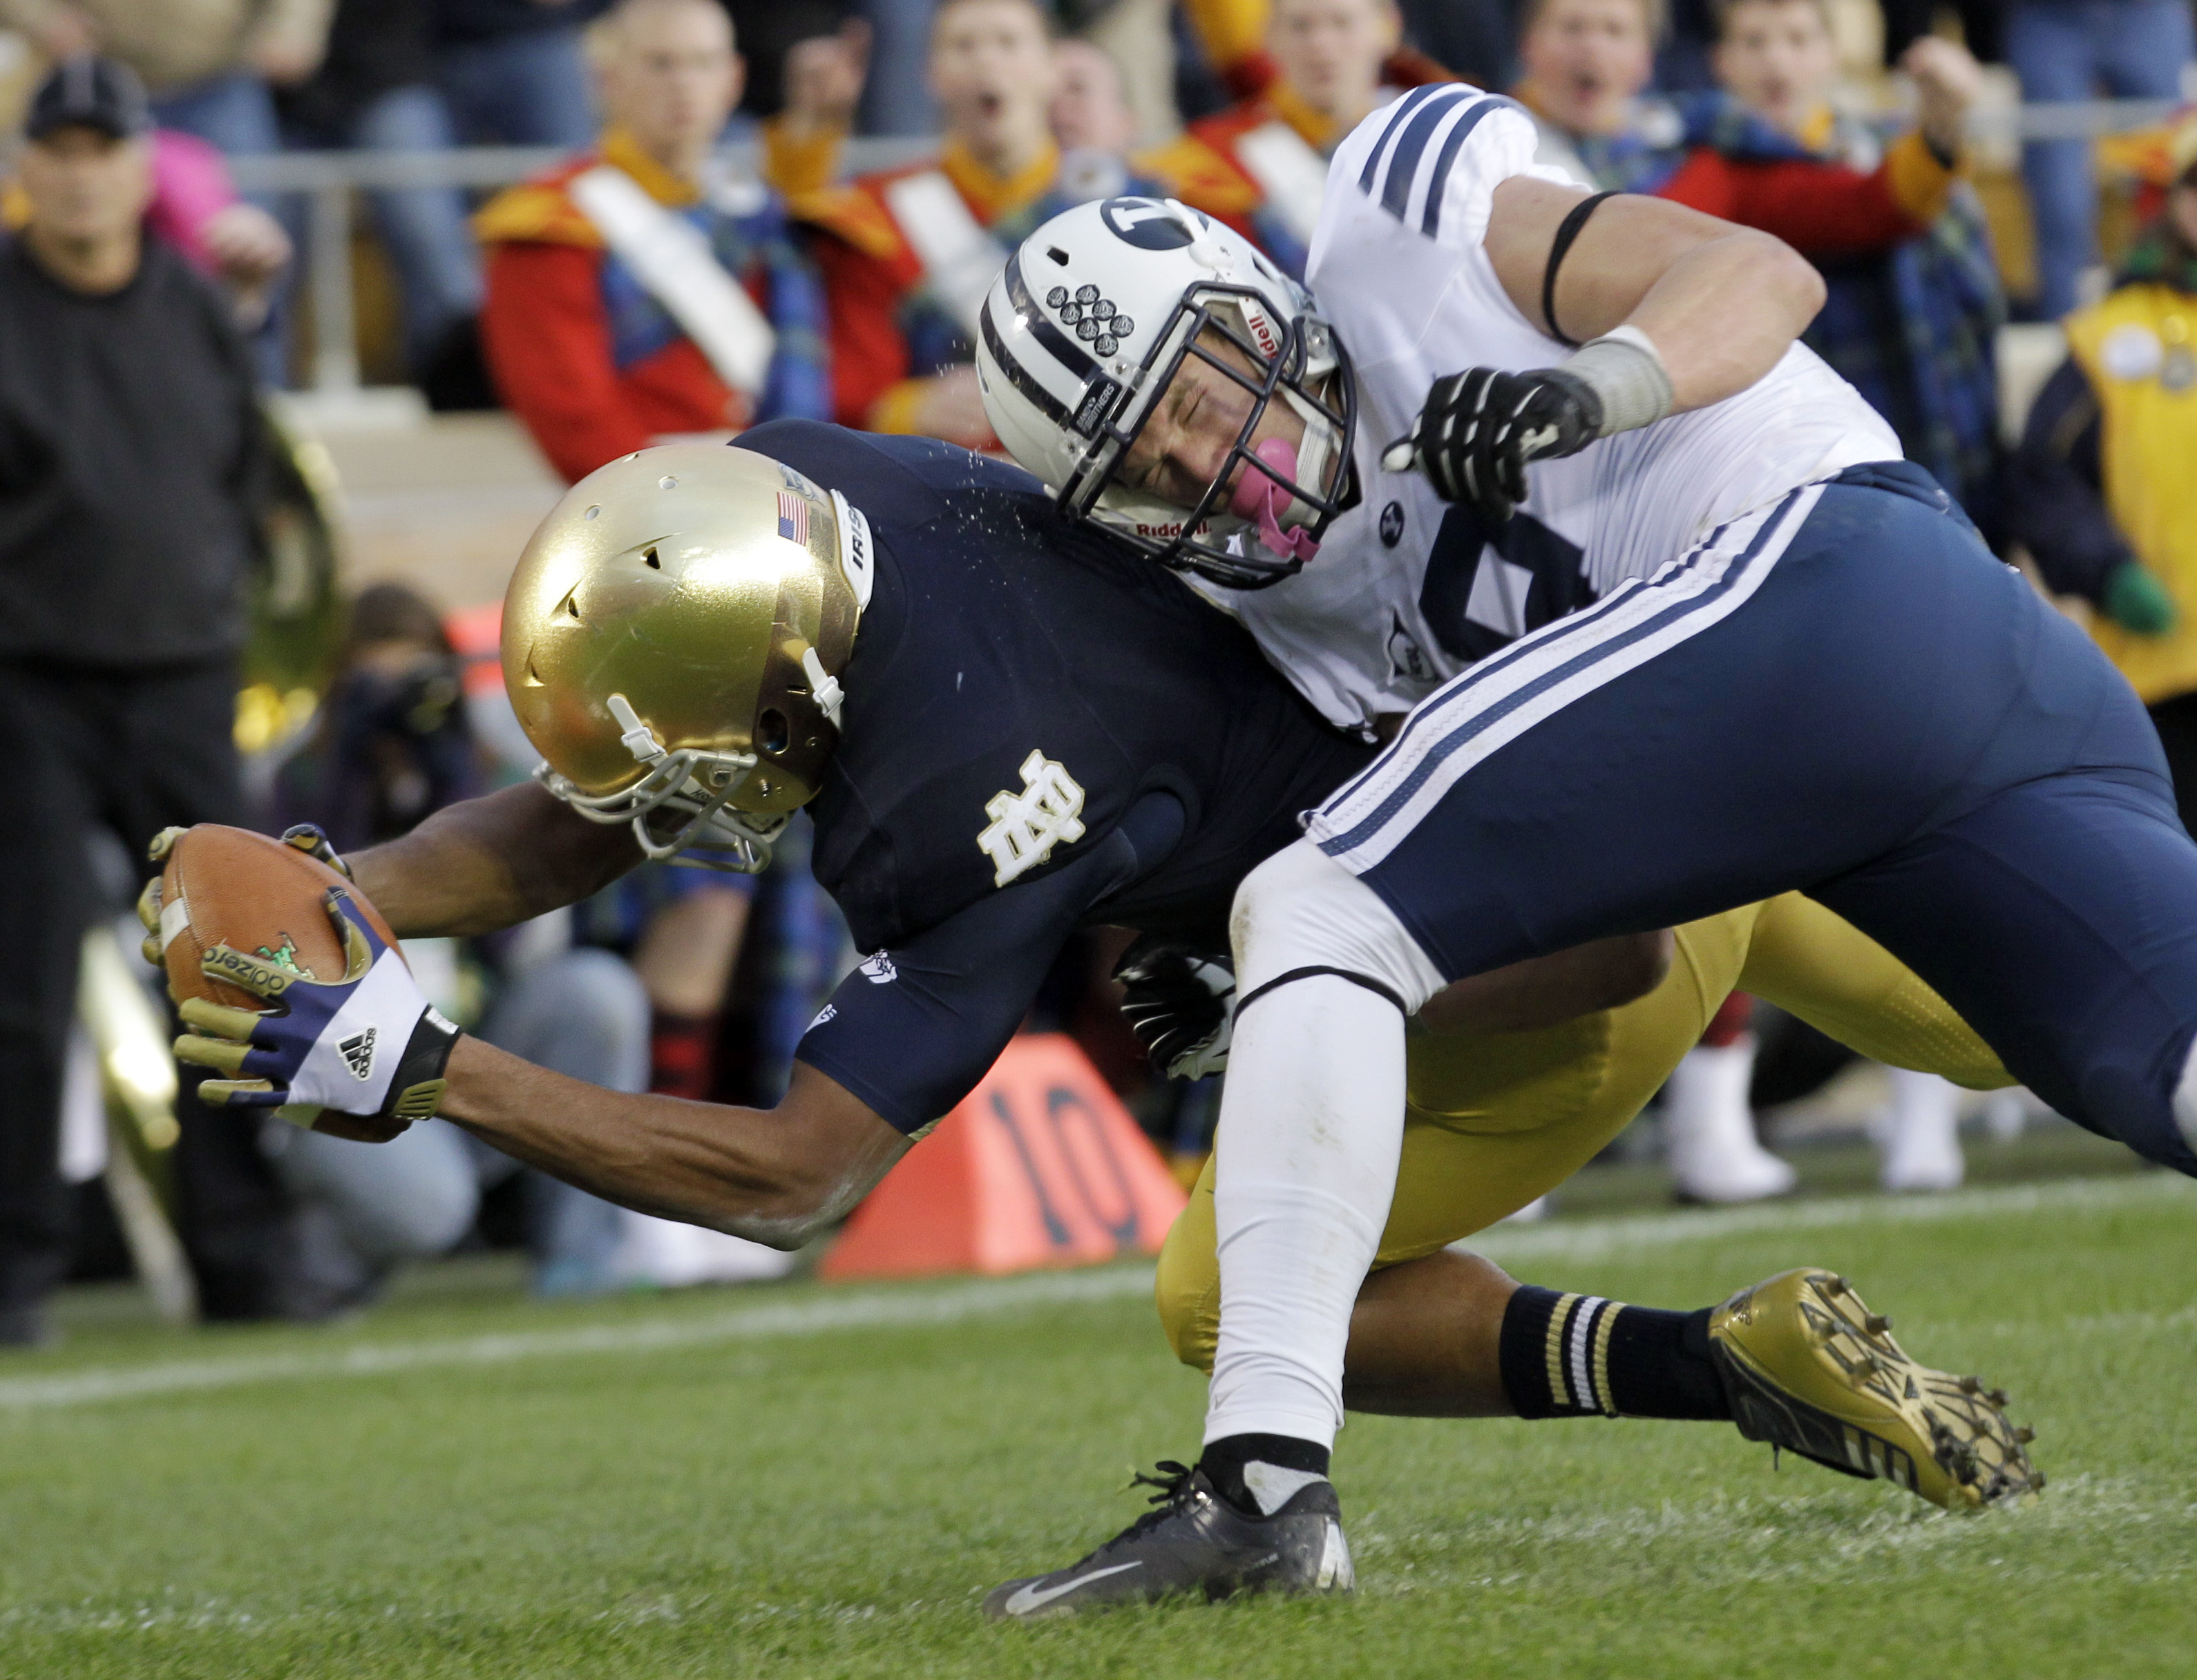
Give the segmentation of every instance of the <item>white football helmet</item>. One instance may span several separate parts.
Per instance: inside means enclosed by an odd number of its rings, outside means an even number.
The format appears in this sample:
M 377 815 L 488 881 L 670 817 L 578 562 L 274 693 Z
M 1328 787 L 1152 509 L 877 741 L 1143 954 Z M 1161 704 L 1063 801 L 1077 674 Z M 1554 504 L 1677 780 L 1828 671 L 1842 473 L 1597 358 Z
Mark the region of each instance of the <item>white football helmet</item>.
M 983 403 L 994 432 L 1016 461 L 1046 483 L 1069 518 L 1088 518 L 1153 559 L 1234 588 L 1262 588 L 1298 571 L 1330 521 L 1355 499 L 1349 462 L 1356 417 L 1354 383 L 1343 350 L 1309 293 L 1235 230 L 1176 201 L 1119 196 L 1075 206 L 1041 225 L 1010 258 L 983 303 L 976 358 Z M 1118 470 L 1160 396 L 1190 356 L 1218 370 L 1250 396 L 1249 411 L 1220 470 L 1190 507 L 1163 501 L 1114 482 Z M 1268 404 L 1278 392 L 1304 423 L 1302 444 L 1255 440 Z

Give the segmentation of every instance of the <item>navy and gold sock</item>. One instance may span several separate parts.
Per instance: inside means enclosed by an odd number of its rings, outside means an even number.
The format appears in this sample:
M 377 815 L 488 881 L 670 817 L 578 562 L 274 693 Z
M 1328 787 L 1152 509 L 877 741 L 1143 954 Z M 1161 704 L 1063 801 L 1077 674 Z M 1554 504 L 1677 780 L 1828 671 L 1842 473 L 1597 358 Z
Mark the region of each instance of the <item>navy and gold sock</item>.
M 1729 1405 L 1708 1353 L 1707 1326 L 1711 1308 L 1686 1312 L 1634 1306 L 1597 1297 L 1521 1285 L 1508 1303 L 1500 1337 L 1500 1373 L 1507 1397 L 1523 1418 L 1599 1416 L 1695 1420 L 1730 1420 Z

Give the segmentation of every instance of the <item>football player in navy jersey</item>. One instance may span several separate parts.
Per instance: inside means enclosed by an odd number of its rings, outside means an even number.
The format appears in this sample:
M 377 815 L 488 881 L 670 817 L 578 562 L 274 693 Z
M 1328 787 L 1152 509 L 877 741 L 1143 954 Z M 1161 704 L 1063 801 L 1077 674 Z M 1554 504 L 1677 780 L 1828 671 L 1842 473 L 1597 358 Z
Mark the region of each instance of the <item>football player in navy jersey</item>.
M 609 1092 L 530 1066 L 451 1029 L 346 899 L 329 906 L 355 959 L 342 981 L 322 982 L 224 950 L 219 972 L 277 1003 L 262 1014 L 188 1002 L 179 1055 L 216 1069 L 209 1098 L 252 1105 L 320 1105 L 320 1127 L 372 1140 L 438 1110 L 512 1154 L 623 1203 L 791 1247 L 841 1217 L 997 1058 L 1072 929 L 1109 923 L 1145 931 L 1137 994 L 1147 1038 L 1173 1062 L 1214 1052 L 1224 1014 L 1189 953 L 1220 949 L 1237 883 L 1296 835 L 1298 814 L 1365 766 L 1370 747 L 1318 718 L 1229 618 L 1059 512 L 1027 474 L 950 446 L 788 421 L 751 432 L 738 448 L 672 444 L 623 458 L 576 484 L 528 545 L 506 600 L 504 663 L 514 707 L 548 761 L 536 785 L 449 808 L 406 837 L 348 860 L 356 883 L 402 935 L 483 933 L 581 898 L 642 859 L 681 853 L 752 869 L 796 808 L 814 817 L 814 866 L 868 953 L 808 1033 L 787 1097 L 770 1112 Z M 1386 1411 L 1705 1417 L 1954 1504 L 2027 1487 L 2028 1463 L 1992 1406 L 1973 1407 L 1962 1474 L 1931 1462 L 1929 1434 L 1798 1330 L 1825 1275 L 1794 1272 L 1714 1312 L 1661 1312 L 1551 1293 L 1521 1341 L 1515 1283 L 1418 1233 L 1414 1255 L 1432 1294 L 1388 1293 L 1366 1329 L 1364 1399 Z M 1581 1058 L 1633 1031 L 1647 1044 L 1625 1096 L 1550 1133 L 1582 1160 L 1638 1109 L 1738 971 L 1740 940 L 1683 930 L 1668 979 L 1661 936 L 1622 938 L 1465 982 L 1424 1012 L 1446 1032 L 1496 1030 L 1513 1044 L 1514 1086 Z M 1207 1499 L 1212 1536 L 1245 1588 L 1349 1579 L 1334 1512 L 1315 1497 L 1264 1515 Z M 1987 1083 L 1997 1070 L 1951 1013 L 1850 929 L 1842 970 L 1882 971 L 1879 1016 L 1933 1022 L 1945 1054 Z M 1442 1099 L 1438 1075 L 1412 1099 L 1441 1123 L 1502 1090 Z M 1596 1351 L 1568 1380 L 1549 1353 L 1571 1338 Z M 1887 1341 L 1855 1312 L 1840 1358 Z M 1888 1449 L 1855 1466 L 1841 1444 L 1853 1428 Z M 1494 1177 L 1468 1150 L 1461 1179 Z

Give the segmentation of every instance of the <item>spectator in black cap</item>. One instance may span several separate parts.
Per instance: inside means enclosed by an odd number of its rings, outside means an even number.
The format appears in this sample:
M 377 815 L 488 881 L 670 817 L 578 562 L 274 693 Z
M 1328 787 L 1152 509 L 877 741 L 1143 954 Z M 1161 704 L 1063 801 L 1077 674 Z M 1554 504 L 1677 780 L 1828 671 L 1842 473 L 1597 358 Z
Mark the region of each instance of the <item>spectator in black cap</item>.
M 0 739 L 7 741 L 13 818 L 0 826 L 0 920 L 11 942 L 10 979 L 0 990 L 0 1345 L 36 1342 L 44 1335 L 43 1302 L 65 1269 L 69 1232 L 57 1159 L 59 1097 L 83 931 L 99 907 L 86 852 L 94 826 L 112 827 L 138 857 L 162 826 L 235 819 L 239 799 L 233 733 L 247 570 L 255 561 L 264 447 L 250 368 L 222 298 L 180 258 L 142 228 L 152 190 L 146 97 L 133 72 L 116 62 L 86 57 L 65 62 L 35 92 L 18 168 L 29 218 L 0 249 Z M 185 1235 L 209 1313 L 237 1318 L 287 1312 L 286 1206 L 249 1131 L 185 1097 L 175 1164 Z

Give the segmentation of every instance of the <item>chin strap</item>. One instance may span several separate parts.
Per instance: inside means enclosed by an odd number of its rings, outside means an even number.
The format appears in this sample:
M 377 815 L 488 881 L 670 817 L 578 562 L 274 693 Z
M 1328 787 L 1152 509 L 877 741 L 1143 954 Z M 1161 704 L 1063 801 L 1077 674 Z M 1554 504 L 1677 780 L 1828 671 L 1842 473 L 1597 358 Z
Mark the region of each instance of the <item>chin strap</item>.
M 624 694 L 613 692 L 607 697 L 606 707 L 622 730 L 621 744 L 642 765 L 652 765 L 666 756 L 665 750 L 648 727 L 641 720 Z
M 841 716 L 844 696 L 843 689 L 836 679 L 826 671 L 814 648 L 811 646 L 804 649 L 802 657 L 802 669 L 809 681 L 813 698 L 835 729 L 842 727 Z

